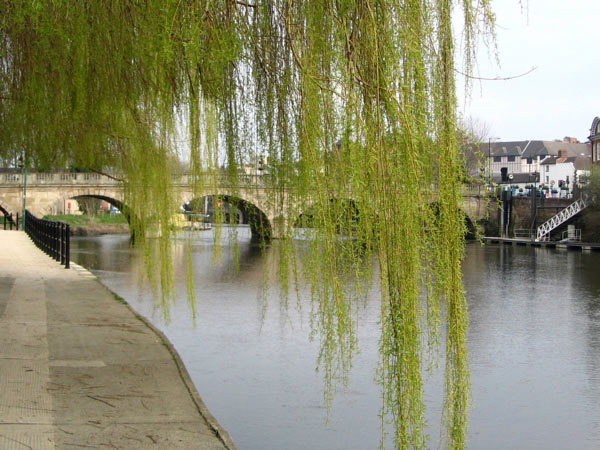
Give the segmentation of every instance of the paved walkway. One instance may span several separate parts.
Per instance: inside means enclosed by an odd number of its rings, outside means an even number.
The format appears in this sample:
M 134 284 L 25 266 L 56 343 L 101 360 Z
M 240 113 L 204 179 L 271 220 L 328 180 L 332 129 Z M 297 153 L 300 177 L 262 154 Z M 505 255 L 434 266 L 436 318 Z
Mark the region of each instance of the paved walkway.
M 146 448 L 235 449 L 233 442 L 204 406 L 179 358 L 165 338 L 136 316 L 127 306 L 116 301 L 112 294 L 90 273 L 75 264 L 68 271 L 35 247 L 24 233 L 17 231 L 0 231 L 0 449 Z

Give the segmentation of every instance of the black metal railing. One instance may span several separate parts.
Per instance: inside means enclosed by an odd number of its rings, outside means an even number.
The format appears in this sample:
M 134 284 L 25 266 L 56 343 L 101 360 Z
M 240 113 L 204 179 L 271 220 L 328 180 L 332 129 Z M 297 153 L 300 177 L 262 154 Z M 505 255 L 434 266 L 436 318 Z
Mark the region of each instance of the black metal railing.
M 36 217 L 28 211 L 26 211 L 25 220 L 25 230 L 36 246 L 62 264 L 68 269 L 70 266 L 70 225 L 63 222 L 40 219 Z
M 16 213 L 16 217 L 14 217 L 12 213 L 9 213 L 2 209 L 3 216 L 1 220 L 2 220 L 2 226 L 4 230 L 13 230 L 13 228 L 18 231 L 19 227 L 19 220 L 20 218 L 18 213 Z

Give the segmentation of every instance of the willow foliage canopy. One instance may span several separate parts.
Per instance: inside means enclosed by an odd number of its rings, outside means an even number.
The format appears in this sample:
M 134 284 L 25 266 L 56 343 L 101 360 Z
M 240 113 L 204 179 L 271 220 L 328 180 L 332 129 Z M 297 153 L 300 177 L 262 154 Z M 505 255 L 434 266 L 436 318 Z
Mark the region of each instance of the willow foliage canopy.
M 353 302 L 339 273 L 349 273 L 359 286 L 370 275 L 369 260 L 377 259 L 381 288 L 381 361 L 378 376 L 383 388 L 383 416 L 392 423 L 396 448 L 425 447 L 422 356 L 437 339 L 441 323 L 446 326 L 446 381 L 445 420 L 449 447 L 465 447 L 469 381 L 466 341 L 467 307 L 462 287 L 463 225 L 460 190 L 460 164 L 456 139 L 455 59 L 459 42 L 469 70 L 477 33 L 494 31 L 490 0 L 330 0 L 306 1 L 276 0 L 0 0 L 0 156 L 5 160 L 25 151 L 28 167 L 79 167 L 117 172 L 126 182 L 126 205 L 140 246 L 152 228 L 160 229 L 161 283 L 168 293 L 170 280 L 169 213 L 177 208 L 172 180 L 174 155 L 183 154 L 189 159 L 198 196 L 217 172 L 235 180 L 239 166 L 268 154 L 274 202 L 284 211 L 311 212 L 316 235 L 303 268 L 311 283 L 316 309 L 313 324 L 322 344 L 321 362 L 330 381 L 346 368 L 355 344 Z M 293 223 L 280 222 L 281 234 L 289 244 Z M 463 19 L 459 33 L 452 32 L 457 17 Z M 295 247 L 282 245 L 284 255 Z

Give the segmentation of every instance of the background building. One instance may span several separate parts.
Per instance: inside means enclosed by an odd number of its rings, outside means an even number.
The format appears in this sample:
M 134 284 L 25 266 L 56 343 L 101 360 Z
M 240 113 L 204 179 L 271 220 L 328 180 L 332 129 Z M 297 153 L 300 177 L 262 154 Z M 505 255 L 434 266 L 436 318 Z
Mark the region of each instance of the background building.
M 484 170 L 490 174 L 493 179 L 501 174 L 502 168 L 506 168 L 508 174 L 528 173 L 541 172 L 541 162 L 548 157 L 589 157 L 591 153 L 591 145 L 587 143 L 580 143 L 572 138 L 567 137 L 560 141 L 552 141 L 534 140 L 503 142 L 491 142 L 480 144 L 480 152 L 487 157 L 487 164 Z
M 592 163 L 597 163 L 600 159 L 600 117 L 595 117 L 592 123 L 590 130 L 590 134 L 589 139 L 591 143 L 592 151 L 591 149 L 592 159 Z

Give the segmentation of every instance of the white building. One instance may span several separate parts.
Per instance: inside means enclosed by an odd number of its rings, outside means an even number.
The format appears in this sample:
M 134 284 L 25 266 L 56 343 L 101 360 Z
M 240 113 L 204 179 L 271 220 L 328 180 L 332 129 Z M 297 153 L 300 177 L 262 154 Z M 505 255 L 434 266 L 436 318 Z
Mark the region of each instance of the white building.
M 589 175 L 589 170 L 591 166 L 591 156 L 584 156 L 568 157 L 565 153 L 561 152 L 558 156 L 548 156 L 541 162 L 540 181 L 540 185 L 549 187 L 549 194 L 553 197 L 571 197 L 573 193 L 573 188 L 580 180 L 580 176 Z

